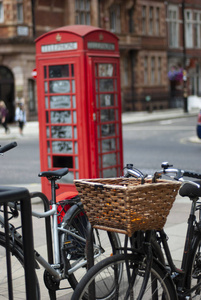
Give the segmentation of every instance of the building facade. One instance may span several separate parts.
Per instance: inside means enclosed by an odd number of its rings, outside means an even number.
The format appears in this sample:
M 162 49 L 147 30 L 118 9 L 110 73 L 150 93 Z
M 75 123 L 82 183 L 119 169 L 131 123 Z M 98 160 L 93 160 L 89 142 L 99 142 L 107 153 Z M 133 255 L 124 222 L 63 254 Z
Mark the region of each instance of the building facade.
M 32 77 L 32 71 L 35 67 L 35 39 L 45 33 L 59 27 L 76 24 L 85 24 L 103 28 L 118 35 L 121 61 L 121 82 L 122 106 L 124 111 L 136 111 L 182 107 L 184 92 L 190 95 L 201 96 L 201 5 L 200 0 L 172 0 L 168 1 L 136 0 L 33 0 L 0 0 L 0 99 L 5 101 L 10 113 L 9 117 L 10 121 L 14 121 L 14 114 L 16 103 L 21 100 L 25 103 L 28 120 L 37 119 L 37 94 L 35 81 Z M 184 71 L 188 72 L 187 77 L 183 76 Z

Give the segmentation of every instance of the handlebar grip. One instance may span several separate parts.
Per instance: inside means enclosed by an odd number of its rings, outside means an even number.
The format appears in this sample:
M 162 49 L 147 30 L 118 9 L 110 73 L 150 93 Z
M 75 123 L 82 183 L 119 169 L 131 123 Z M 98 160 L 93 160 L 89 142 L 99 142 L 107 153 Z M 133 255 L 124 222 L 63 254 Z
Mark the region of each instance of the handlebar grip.
M 13 143 L 10 143 L 2 147 L 0 147 L 0 153 L 3 153 L 8 151 L 11 150 L 11 149 L 16 147 L 17 145 L 17 143 L 15 142 L 11 142 Z
M 201 174 L 199 173 L 198 173 L 191 171 L 184 171 L 183 176 L 194 178 L 199 179 L 201 179 Z

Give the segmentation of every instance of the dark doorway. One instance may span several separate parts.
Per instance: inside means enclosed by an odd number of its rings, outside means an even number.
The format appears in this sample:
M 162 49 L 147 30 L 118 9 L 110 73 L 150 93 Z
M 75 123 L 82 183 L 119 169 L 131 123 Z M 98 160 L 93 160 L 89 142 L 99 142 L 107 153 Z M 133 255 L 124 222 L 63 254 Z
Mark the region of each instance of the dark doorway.
M 2 100 L 4 101 L 9 112 L 8 118 L 8 122 L 10 122 L 14 121 L 15 111 L 14 91 L 14 77 L 12 72 L 11 71 L 11 70 L 4 66 L 0 66 L 0 100 Z

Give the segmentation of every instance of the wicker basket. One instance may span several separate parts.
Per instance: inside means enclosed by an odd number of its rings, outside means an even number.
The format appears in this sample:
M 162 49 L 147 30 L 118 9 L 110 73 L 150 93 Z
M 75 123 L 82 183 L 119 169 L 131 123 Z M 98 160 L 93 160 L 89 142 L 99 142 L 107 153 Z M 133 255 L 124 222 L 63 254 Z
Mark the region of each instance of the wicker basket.
M 179 182 L 164 180 L 158 180 L 154 184 L 151 179 L 146 179 L 143 185 L 140 180 L 133 178 L 110 178 L 104 179 L 99 179 L 74 180 L 75 184 L 80 196 L 89 220 L 93 227 L 110 231 L 113 231 L 126 234 L 130 237 L 136 230 L 159 230 L 163 228 L 170 210 L 176 197 L 180 184 Z

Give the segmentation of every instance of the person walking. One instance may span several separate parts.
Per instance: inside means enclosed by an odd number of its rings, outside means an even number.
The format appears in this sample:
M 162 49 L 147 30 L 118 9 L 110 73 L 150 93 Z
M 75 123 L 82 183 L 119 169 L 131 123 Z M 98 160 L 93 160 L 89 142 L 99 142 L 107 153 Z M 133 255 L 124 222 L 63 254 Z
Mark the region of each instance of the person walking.
M 5 104 L 3 100 L 1 100 L 0 103 L 0 114 L 1 124 L 4 128 L 5 130 L 5 134 L 9 133 L 10 131 L 7 125 L 7 119 L 8 113 L 8 109 L 7 109 Z
M 26 122 L 26 113 L 23 103 L 19 103 L 16 109 L 15 114 L 15 119 L 18 123 L 20 136 L 21 135 L 23 135 L 23 129 Z

